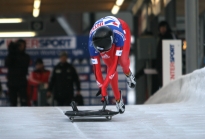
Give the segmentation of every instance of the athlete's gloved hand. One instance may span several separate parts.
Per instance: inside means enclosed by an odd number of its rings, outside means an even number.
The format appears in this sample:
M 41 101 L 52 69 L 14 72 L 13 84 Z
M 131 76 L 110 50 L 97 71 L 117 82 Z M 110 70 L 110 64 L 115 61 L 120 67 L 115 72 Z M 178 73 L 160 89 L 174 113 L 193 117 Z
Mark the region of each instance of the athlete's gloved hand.
M 100 95 L 101 95 L 101 88 L 99 88 L 98 93 L 97 91 L 96 97 Z
M 127 79 L 127 83 L 130 88 L 135 88 L 136 84 L 135 76 L 131 73 L 133 72 L 130 72 L 130 75 L 127 76 L 126 74 Z
M 100 87 L 96 95 L 97 96 L 102 95 L 103 96 L 107 96 L 106 87 L 105 89 L 102 85 L 102 87 Z
M 102 90 L 102 88 L 99 88 L 98 92 L 97 92 L 96 96 L 102 95 L 101 103 L 102 102 L 106 101 L 106 105 L 107 104 L 109 103 L 107 93 L 106 91 L 106 96 L 104 96 L 101 94 Z

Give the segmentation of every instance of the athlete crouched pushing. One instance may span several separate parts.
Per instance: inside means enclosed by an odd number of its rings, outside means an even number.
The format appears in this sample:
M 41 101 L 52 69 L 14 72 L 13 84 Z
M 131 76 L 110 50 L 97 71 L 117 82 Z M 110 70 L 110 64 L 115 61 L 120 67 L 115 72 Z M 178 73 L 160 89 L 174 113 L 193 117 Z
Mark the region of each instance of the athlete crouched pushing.
M 131 36 L 129 27 L 126 22 L 113 16 L 108 16 L 106 17 L 99 19 L 101 20 L 96 21 L 93 27 L 90 32 L 89 41 L 89 50 L 97 83 L 99 87 L 99 92 L 97 93 L 101 93 L 102 97 L 102 102 L 106 102 L 108 104 L 107 88 L 109 83 L 110 83 L 113 90 L 116 101 L 116 106 L 119 112 L 122 113 L 125 111 L 125 105 L 124 105 L 121 92 L 118 87 L 118 74 L 116 70 L 118 65 L 118 64 L 122 66 L 123 71 L 127 78 L 127 82 L 130 88 L 134 88 L 136 84 L 135 78 L 129 68 L 130 64 L 129 54 L 130 50 L 130 38 Z M 103 60 L 107 67 L 107 75 L 105 79 L 103 79 L 101 69 L 100 58 L 101 56 Z

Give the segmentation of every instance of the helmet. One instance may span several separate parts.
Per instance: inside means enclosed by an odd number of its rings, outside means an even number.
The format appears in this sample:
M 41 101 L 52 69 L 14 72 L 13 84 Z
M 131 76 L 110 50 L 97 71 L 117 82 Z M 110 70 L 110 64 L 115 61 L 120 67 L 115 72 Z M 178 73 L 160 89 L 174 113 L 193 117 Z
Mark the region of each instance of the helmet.
M 96 50 L 96 51 L 101 52 L 107 51 L 112 47 L 113 39 L 113 32 L 110 28 L 106 26 L 101 26 L 103 27 L 99 27 L 93 35 L 92 40 L 94 46 Z

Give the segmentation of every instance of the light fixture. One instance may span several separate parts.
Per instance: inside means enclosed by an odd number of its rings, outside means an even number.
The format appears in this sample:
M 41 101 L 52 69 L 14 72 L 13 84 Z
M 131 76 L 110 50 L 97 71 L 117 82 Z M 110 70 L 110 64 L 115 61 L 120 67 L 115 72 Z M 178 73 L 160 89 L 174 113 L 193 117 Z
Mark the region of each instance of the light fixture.
M 124 1 L 125 0 L 116 0 L 116 5 L 114 5 L 111 11 L 111 13 L 115 15 L 116 14 L 119 12 L 121 4 L 122 5 Z
M 120 8 L 119 6 L 115 5 L 114 5 L 111 11 L 111 13 L 115 15 L 116 14 L 117 14 Z
M 23 22 L 23 19 L 21 18 L 0 18 L 0 23 L 19 23 Z
M 38 17 L 39 15 L 40 10 L 38 9 L 33 9 L 33 15 L 34 17 Z
M 38 17 L 40 12 L 40 10 L 41 0 L 34 0 L 33 11 L 33 15 L 34 17 Z
M 183 42 L 183 48 L 182 46 L 183 50 L 185 50 L 187 49 L 187 44 L 185 39 Z
M 117 6 L 121 6 L 123 4 L 124 0 L 117 0 L 116 3 Z
M 152 13 L 152 7 L 150 5 L 148 8 L 148 15 L 151 15 Z
M 36 33 L 34 32 L 0 32 L 0 36 L 1 38 L 12 37 L 32 37 L 36 36 Z
M 34 3 L 34 7 L 35 9 L 39 9 L 40 7 L 41 1 L 39 0 L 35 0 Z
M 161 0 L 151 0 L 151 1 L 153 5 L 157 5 L 160 1 Z

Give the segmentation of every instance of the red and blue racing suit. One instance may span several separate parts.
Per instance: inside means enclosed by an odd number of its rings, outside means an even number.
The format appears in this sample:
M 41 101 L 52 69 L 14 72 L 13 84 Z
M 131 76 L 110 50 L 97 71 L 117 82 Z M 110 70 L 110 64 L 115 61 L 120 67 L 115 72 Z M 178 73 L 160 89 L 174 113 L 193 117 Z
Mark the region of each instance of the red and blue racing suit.
M 101 89 L 101 95 L 103 96 L 107 96 L 107 88 L 109 84 L 110 83 L 113 90 L 114 94 L 116 100 L 120 100 L 120 91 L 118 87 L 118 74 L 116 70 L 118 65 L 119 64 L 120 64 L 123 70 L 124 74 L 128 75 L 130 72 L 129 66 L 130 66 L 129 54 L 130 50 L 130 42 L 131 38 L 130 31 L 129 27 L 126 22 L 120 19 L 113 16 L 108 16 L 106 17 L 99 19 L 101 20 L 96 21 L 92 28 L 90 32 L 89 41 L 89 50 L 94 71 L 96 79 L 96 81 L 98 85 Z M 97 28 L 101 27 L 102 26 L 108 26 L 113 32 L 113 43 L 111 49 L 108 51 L 100 53 L 96 51 L 92 43 L 92 37 Z M 103 79 L 101 68 L 100 57 L 102 58 L 107 67 L 107 74 L 105 79 Z

